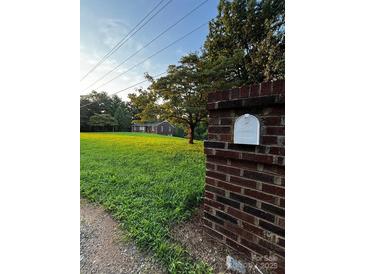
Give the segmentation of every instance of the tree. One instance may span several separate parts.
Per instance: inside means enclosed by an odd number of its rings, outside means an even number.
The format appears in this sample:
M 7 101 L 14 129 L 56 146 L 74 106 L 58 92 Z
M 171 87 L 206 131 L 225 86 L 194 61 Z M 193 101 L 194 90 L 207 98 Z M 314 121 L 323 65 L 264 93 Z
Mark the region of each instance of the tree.
M 218 7 L 218 16 L 209 23 L 209 33 L 204 44 L 203 53 L 206 68 L 216 73 L 211 85 L 212 89 L 221 89 L 274 79 L 284 78 L 284 55 L 285 51 L 284 30 L 285 19 L 284 14 L 284 0 L 220 0 Z
M 105 129 L 105 127 L 113 127 L 113 131 L 114 130 L 114 126 L 118 124 L 117 123 L 114 118 L 109 114 L 96 114 L 92 116 L 91 116 L 89 120 L 89 125 L 100 129 L 101 127 L 104 131 Z
M 151 78 L 152 83 L 150 87 L 152 98 L 149 104 L 151 105 L 151 109 L 159 108 L 161 117 L 177 124 L 183 125 L 188 128 L 189 139 L 189 143 L 193 145 L 194 133 L 195 129 L 199 123 L 206 119 L 207 115 L 206 106 L 207 99 L 206 76 L 200 57 L 196 54 L 192 53 L 180 59 L 180 65 L 169 65 L 167 76 L 162 77 L 155 81 Z M 161 98 L 162 103 L 157 105 L 156 101 Z M 143 110 L 141 116 L 144 115 L 145 110 Z
M 114 114 L 114 118 L 117 124 L 117 127 L 118 131 L 127 131 L 130 129 L 131 121 L 131 115 L 128 111 L 127 108 L 123 102 L 116 110 Z
M 157 103 L 158 99 L 156 93 L 152 92 L 149 90 L 138 89 L 138 94 L 129 94 L 128 97 L 130 100 L 130 105 L 132 110 L 133 116 L 133 120 L 137 120 L 141 122 L 151 122 L 156 121 L 160 119 L 160 109 Z M 152 81 L 154 80 L 147 75 L 145 77 Z
M 100 126 L 91 126 L 89 122 L 92 116 L 98 114 L 108 114 L 113 117 L 114 117 L 117 124 L 116 127 L 117 130 L 127 131 L 130 127 L 132 114 L 131 113 L 130 105 L 122 100 L 122 99 L 115 95 L 111 97 L 105 92 L 99 93 L 94 91 L 89 94 L 81 96 L 80 99 L 80 131 L 91 131 L 96 129 L 100 129 Z M 95 121 L 103 121 L 94 117 Z

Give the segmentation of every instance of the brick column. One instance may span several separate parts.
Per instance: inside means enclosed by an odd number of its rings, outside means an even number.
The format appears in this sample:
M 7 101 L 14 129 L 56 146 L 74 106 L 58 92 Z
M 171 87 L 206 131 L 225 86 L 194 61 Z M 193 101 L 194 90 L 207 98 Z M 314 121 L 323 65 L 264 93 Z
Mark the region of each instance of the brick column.
M 213 92 L 208 95 L 209 126 L 208 131 L 208 141 L 204 142 L 206 158 L 206 182 L 204 204 L 204 220 L 206 232 L 212 237 L 238 251 L 247 259 L 258 264 L 267 262 L 267 258 L 275 261 L 279 267 L 275 269 L 271 268 L 271 273 L 284 273 L 285 231 L 285 181 L 284 177 L 285 169 L 285 146 L 284 142 L 285 130 L 284 120 L 285 116 L 285 80 L 278 80 L 229 90 Z M 235 119 L 246 113 L 254 115 L 259 119 L 261 128 L 260 137 L 260 145 L 245 145 L 233 143 L 233 130 Z

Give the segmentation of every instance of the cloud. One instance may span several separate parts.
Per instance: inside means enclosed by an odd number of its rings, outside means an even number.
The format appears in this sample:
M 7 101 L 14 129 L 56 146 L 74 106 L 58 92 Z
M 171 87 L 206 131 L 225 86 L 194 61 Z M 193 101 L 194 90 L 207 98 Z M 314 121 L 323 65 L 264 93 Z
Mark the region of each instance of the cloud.
M 94 89 L 98 91 L 105 91 L 110 94 L 133 85 L 137 83 L 145 80 L 144 75 L 145 70 L 147 69 L 142 66 L 123 75 L 106 85 L 98 89 L 95 88 L 104 83 L 110 79 L 116 76 L 122 72 L 128 69 L 129 67 L 123 65 L 116 71 L 110 74 L 99 82 L 94 85 L 86 90 L 83 90 L 89 86 L 94 82 L 100 78 L 106 73 L 113 69 L 118 63 L 114 58 L 108 59 L 94 71 L 90 75 L 81 82 L 80 87 L 81 94 L 87 94 Z M 94 53 L 90 54 L 81 50 L 80 59 L 80 77 L 86 74 L 94 64 L 98 62 L 102 56 L 100 56 Z M 128 93 L 134 92 L 135 87 L 117 94 L 124 100 L 127 100 Z M 148 83 L 142 83 L 138 87 L 146 88 L 148 85 Z
M 130 36 L 129 32 L 133 29 L 127 23 L 120 19 L 105 18 L 99 20 L 98 25 L 98 29 L 99 35 L 104 45 L 109 49 L 111 49 L 119 42 L 128 34 L 127 38 Z M 131 38 L 129 38 L 127 42 L 123 44 L 123 47 L 129 49 L 134 50 L 138 50 L 143 47 L 143 44 L 137 41 L 134 36 Z
M 97 26 L 93 31 L 87 43 L 84 40 L 80 47 L 80 78 L 83 76 L 112 48 L 129 32 L 132 27 L 120 19 L 106 18 L 97 20 Z M 100 78 L 106 73 L 113 69 L 132 54 L 143 47 L 143 44 L 132 37 L 117 51 L 107 59 L 83 80 L 80 84 L 80 88 L 81 94 L 86 94 L 119 74 L 124 72 L 147 57 L 150 54 L 144 50 L 129 60 L 96 84 L 84 91 L 87 87 Z M 99 89 L 96 91 L 105 91 L 110 94 L 145 80 L 144 73 L 148 72 L 151 76 L 163 72 L 168 66 L 164 64 L 160 64 L 161 60 L 157 62 L 156 58 L 155 60 L 147 60 L 142 64 Z M 126 101 L 128 93 L 132 93 L 135 87 L 117 94 Z M 140 85 L 136 88 L 140 87 L 145 88 L 150 84 L 148 82 Z

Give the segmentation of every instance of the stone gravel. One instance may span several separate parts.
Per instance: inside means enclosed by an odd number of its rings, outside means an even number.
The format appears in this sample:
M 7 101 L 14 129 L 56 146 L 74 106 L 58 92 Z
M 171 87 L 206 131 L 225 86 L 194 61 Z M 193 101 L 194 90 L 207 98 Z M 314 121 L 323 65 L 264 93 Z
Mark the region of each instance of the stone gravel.
M 126 233 L 121 229 L 116 221 L 112 219 L 110 215 L 99 206 L 89 203 L 85 200 L 81 198 L 80 205 L 80 272 L 83 273 L 128 274 L 134 273 L 138 274 L 147 273 L 166 273 L 162 267 L 148 254 L 140 251 L 132 242 L 125 237 Z

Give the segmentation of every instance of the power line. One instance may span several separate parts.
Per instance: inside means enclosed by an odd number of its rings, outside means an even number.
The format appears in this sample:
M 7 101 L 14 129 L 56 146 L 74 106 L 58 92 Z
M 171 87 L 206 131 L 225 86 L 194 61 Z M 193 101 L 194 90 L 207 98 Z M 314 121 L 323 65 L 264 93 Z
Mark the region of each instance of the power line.
M 161 0 L 157 5 L 153 7 L 153 9 L 148 12 L 138 23 L 138 24 L 133 27 L 113 48 L 98 61 L 98 63 L 93 66 L 80 80 L 81 81 L 84 79 L 100 65 L 110 56 L 115 52 L 131 38 L 149 22 L 163 10 L 166 6 L 170 4 L 173 0 L 170 0 L 164 5 L 154 14 L 143 24 L 142 23 L 154 10 L 158 8 L 164 0 Z M 132 32 L 141 24 L 142 24 L 133 34 Z
M 125 71 L 119 74 L 115 77 L 109 80 L 96 88 L 97 89 L 113 81 L 126 73 L 130 71 L 136 67 L 142 64 L 149 59 L 150 59 L 160 53 L 178 42 L 182 40 L 202 27 L 208 24 L 209 22 L 209 21 L 202 24 L 188 33 L 174 41 L 165 47 L 161 49 L 153 54 L 146 58 L 142 61 L 136 64 Z
M 147 78 L 146 80 L 139 82 L 133 85 L 118 91 L 111 94 L 109 95 L 112 96 L 121 92 L 129 89 L 139 85 L 148 81 L 149 81 Z M 159 74 L 153 76 L 151 77 L 155 78 L 167 73 L 167 71 L 163 72 Z M 81 108 L 85 107 L 94 103 L 95 102 L 91 102 L 91 103 L 86 104 L 80 107 Z
M 172 28 L 178 24 L 186 18 L 191 14 L 198 9 L 207 2 L 210 0 L 206 0 L 204 1 L 203 1 L 197 6 L 182 17 L 173 24 L 171 25 L 146 44 L 141 48 L 135 52 L 125 59 L 111 70 L 95 81 L 83 90 L 82 92 L 88 89 L 103 79 L 108 75 L 114 71 L 130 59 L 136 55 L 141 51 L 151 44 L 168 31 Z

